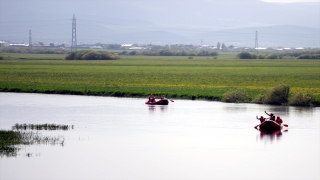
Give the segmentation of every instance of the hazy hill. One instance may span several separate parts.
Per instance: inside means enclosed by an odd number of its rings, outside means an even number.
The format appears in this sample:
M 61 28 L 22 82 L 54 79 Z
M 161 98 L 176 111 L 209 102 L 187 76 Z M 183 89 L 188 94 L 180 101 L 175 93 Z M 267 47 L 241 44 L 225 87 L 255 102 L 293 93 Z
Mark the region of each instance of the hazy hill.
M 313 45 L 319 36 L 309 38 L 306 34 L 312 34 L 316 31 L 320 32 L 320 3 L 292 3 L 286 4 L 268 3 L 257 0 L 145 0 L 110 0 L 106 1 L 96 0 L 25 0 L 0 0 L 0 39 L 15 42 L 28 42 L 30 29 L 31 29 L 33 42 L 43 41 L 44 43 L 55 42 L 71 42 L 71 20 L 74 13 L 77 19 L 77 37 L 78 43 L 93 43 L 97 42 L 106 43 L 159 43 L 163 44 L 182 43 L 200 43 L 201 39 L 210 44 L 215 44 L 219 41 L 229 42 L 252 43 L 255 31 L 259 30 L 259 41 L 264 42 L 264 37 L 273 44 L 273 39 L 278 40 L 284 38 L 283 33 L 288 33 L 290 28 L 295 30 L 292 34 L 277 44 L 285 43 L 295 35 L 304 34 L 295 43 Z M 274 34 L 282 37 L 279 39 L 269 34 Z M 259 29 L 257 27 L 271 27 Z M 254 27 L 254 29 L 242 29 Z
M 194 36 L 193 39 L 198 39 L 202 39 L 204 44 L 212 44 L 216 45 L 218 41 L 220 43 L 224 42 L 226 45 L 245 46 L 254 47 L 255 45 L 256 31 L 257 33 L 257 38 L 259 47 L 276 47 L 280 46 L 289 47 L 320 47 L 320 36 L 319 29 L 304 27 L 300 26 L 286 25 L 276 25 L 278 26 L 257 27 L 239 28 L 235 29 L 215 31 Z

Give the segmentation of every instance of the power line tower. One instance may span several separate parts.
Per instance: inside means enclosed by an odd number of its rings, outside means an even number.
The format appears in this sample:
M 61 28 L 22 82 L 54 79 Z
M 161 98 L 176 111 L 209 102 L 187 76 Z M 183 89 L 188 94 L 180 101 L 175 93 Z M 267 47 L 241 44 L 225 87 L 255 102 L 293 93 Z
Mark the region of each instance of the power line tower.
M 72 38 L 71 49 L 71 53 L 73 50 L 77 51 L 77 47 L 76 32 L 76 21 L 75 14 L 73 15 L 72 24 Z
M 29 52 L 31 52 L 32 46 L 32 41 L 31 30 L 29 30 Z
M 258 55 L 258 31 L 256 31 L 255 36 L 255 49 Z

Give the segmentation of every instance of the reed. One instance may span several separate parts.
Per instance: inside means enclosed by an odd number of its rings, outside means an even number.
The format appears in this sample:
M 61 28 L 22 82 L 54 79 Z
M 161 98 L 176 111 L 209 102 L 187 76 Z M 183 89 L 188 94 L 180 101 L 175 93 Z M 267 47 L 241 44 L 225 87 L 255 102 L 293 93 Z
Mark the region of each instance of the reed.
M 73 129 L 74 126 L 50 124 L 16 124 L 11 128 L 14 130 L 0 130 L 0 157 L 6 156 L 7 157 L 12 157 L 17 156 L 17 152 L 21 149 L 21 145 L 32 145 L 36 144 L 38 145 L 42 144 L 55 145 L 59 145 L 64 146 L 65 140 L 64 136 L 60 135 L 52 136 L 43 136 L 38 130 L 66 130 Z
M 315 100 L 314 96 L 310 93 L 303 93 L 301 92 L 296 94 L 290 99 L 289 104 L 295 106 L 312 106 L 316 103 Z
M 251 101 L 247 94 L 245 92 L 237 90 L 233 90 L 235 91 L 231 91 L 226 93 L 222 96 L 222 101 L 232 103 L 247 103 Z
M 281 105 L 284 104 L 284 105 L 288 103 L 289 102 L 289 98 L 290 88 L 289 86 L 284 84 L 281 84 L 276 86 L 268 92 L 261 98 L 261 97 L 258 98 L 260 98 L 263 100 L 262 103 L 267 104 Z
M 13 130 L 29 130 L 27 129 L 34 130 L 66 130 L 73 129 L 74 127 L 74 125 L 68 126 L 70 125 L 65 125 L 49 124 L 18 124 L 18 123 L 13 126 L 12 127 Z

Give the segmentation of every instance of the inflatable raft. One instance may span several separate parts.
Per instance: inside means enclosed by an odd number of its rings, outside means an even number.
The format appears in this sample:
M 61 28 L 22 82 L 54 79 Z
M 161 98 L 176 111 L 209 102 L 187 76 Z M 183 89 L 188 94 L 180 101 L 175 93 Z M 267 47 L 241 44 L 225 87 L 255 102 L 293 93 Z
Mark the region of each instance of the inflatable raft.
M 166 99 L 162 99 L 164 100 L 159 100 L 154 102 L 150 102 L 149 100 L 145 102 L 145 104 L 154 105 L 168 105 L 169 103 L 170 102 Z
M 260 130 L 269 131 L 273 131 L 280 130 L 284 127 L 283 126 L 274 121 L 270 120 L 266 120 L 268 121 L 265 121 L 258 126 Z

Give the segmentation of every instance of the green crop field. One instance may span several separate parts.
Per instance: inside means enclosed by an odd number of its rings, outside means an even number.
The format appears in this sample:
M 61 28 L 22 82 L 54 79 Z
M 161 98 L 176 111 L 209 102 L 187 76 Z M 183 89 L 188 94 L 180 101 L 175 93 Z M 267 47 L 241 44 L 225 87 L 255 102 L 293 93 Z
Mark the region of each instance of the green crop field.
M 187 57 L 133 56 L 121 56 L 121 60 L 97 61 L 72 61 L 62 60 L 66 55 L 41 55 L 1 54 L 6 59 L 0 61 L 0 91 L 11 91 L 49 93 L 61 93 L 94 95 L 140 97 L 144 97 L 151 93 L 158 95 L 165 95 L 171 98 L 202 99 L 220 100 L 224 93 L 235 90 L 240 90 L 246 92 L 250 98 L 254 98 L 280 84 L 285 84 L 290 86 L 290 93 L 306 92 L 311 93 L 316 97 L 316 101 L 320 102 L 320 60 L 284 59 L 271 60 L 267 59 L 244 60 L 236 59 L 236 55 L 228 54 L 222 55 L 215 59 L 212 57 L 194 57 L 191 59 Z

